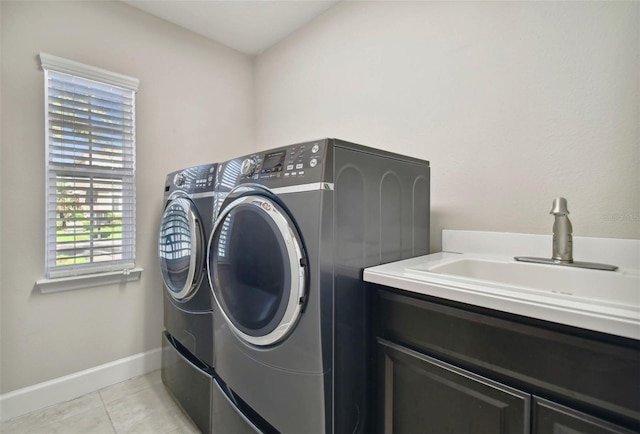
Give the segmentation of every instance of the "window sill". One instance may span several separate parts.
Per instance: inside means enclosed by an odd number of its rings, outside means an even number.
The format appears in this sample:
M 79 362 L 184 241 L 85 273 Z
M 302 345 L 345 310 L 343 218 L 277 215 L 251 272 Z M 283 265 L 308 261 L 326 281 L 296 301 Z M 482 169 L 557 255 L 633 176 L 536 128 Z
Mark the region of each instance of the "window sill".
M 42 294 L 52 293 L 91 287 L 130 282 L 139 280 L 143 269 L 141 268 L 135 268 L 128 270 L 127 274 L 123 271 L 118 271 L 95 274 L 49 279 L 41 279 L 36 281 L 36 285 Z

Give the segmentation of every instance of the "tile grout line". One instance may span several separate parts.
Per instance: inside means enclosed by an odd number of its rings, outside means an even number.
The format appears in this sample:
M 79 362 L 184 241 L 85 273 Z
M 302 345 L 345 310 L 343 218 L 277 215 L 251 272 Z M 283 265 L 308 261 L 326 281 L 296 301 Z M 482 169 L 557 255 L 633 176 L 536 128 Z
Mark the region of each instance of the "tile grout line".
M 115 426 L 111 417 L 111 415 L 105 403 L 101 392 L 105 389 L 104 388 L 100 390 L 99 389 L 98 394 L 104 410 L 107 415 L 107 416 L 112 427 L 114 433 L 117 434 L 117 431 Z

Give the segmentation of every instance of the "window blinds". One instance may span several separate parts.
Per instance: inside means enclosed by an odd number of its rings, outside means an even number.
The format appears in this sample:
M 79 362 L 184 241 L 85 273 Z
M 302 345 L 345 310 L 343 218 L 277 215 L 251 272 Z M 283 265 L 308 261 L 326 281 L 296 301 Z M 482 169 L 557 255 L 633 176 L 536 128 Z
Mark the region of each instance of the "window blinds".
M 46 276 L 51 278 L 129 269 L 134 267 L 135 259 L 135 90 L 110 83 L 108 72 L 87 66 L 87 78 L 82 76 L 84 65 L 40 54 L 45 74 L 45 106 L 47 163 L 46 210 Z M 58 67 L 47 59 L 54 59 L 59 64 L 73 66 L 69 68 Z M 106 79 L 96 82 L 96 71 L 105 75 Z

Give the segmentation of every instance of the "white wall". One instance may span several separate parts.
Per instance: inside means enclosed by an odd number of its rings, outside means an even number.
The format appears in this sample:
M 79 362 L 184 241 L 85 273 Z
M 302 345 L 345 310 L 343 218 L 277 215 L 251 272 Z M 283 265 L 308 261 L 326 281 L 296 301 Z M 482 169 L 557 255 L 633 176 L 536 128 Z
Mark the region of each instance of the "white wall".
M 1 367 L 2 355 L 2 298 L 2 252 L 3 248 L 2 235 L 2 193 L 2 189 L 0 185 L 0 394 L 2 389 L 2 371 Z M 2 68 L 2 49 L 1 38 L 0 41 L 0 180 L 2 180 L 2 143 L 1 139 L 2 135 L 2 102 L 1 98 Z M 2 8 L 0 4 L 0 39 L 2 35 Z
M 431 160 L 432 166 L 432 249 L 439 250 L 441 228 L 549 233 L 552 222 L 548 212 L 554 196 L 567 196 L 576 235 L 640 238 L 640 75 L 639 54 L 640 4 L 636 2 L 344 2 L 254 60 L 117 2 L 0 2 L 0 7 L 1 56 L 0 241 L 0 310 L 0 392 L 4 393 L 155 348 L 160 344 L 162 302 L 156 256 L 156 230 L 162 206 L 164 173 L 208 160 L 223 160 L 251 151 L 326 136 L 338 137 Z M 36 56 L 42 51 L 139 78 L 137 130 L 138 146 L 138 264 L 146 270 L 138 283 L 43 295 L 33 286 L 44 270 L 44 157 L 43 80 Z
M 160 347 L 162 326 L 162 291 L 157 259 L 157 228 L 163 205 L 162 199 L 165 173 L 188 166 L 232 158 L 235 154 L 250 152 L 253 146 L 253 92 L 251 59 L 245 56 L 148 15 L 121 2 L 9 2 L 1 1 L 2 123 L 1 148 L 1 264 L 1 389 L 4 393 Z M 41 51 L 139 78 L 140 86 L 137 98 L 137 265 L 145 268 L 141 280 L 125 286 L 118 285 L 42 295 L 34 285 L 44 274 L 44 141 L 43 76 L 37 57 Z
M 640 2 L 415 2 L 343 2 L 262 55 L 256 60 L 256 139 L 259 149 L 327 136 L 337 137 L 430 160 L 432 167 L 432 250 L 439 250 L 442 228 L 536 233 L 550 233 L 553 222 L 548 213 L 554 197 L 567 197 L 575 234 L 595 237 L 640 238 L 640 73 L 639 56 Z

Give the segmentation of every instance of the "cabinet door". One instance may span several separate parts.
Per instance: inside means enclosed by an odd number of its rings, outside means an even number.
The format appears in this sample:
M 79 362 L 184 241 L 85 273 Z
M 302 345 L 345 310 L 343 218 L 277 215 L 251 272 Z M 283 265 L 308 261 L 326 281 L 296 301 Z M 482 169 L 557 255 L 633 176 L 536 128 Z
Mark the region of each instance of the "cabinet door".
M 533 434 L 628 434 L 632 432 L 610 423 L 541 398 L 534 397 L 533 422 Z
M 379 429 L 385 433 L 433 433 L 438 434 L 445 433 L 468 434 L 483 433 L 529 433 L 529 421 L 530 395 L 468 372 L 409 349 L 378 338 L 378 375 L 380 387 L 378 401 Z

